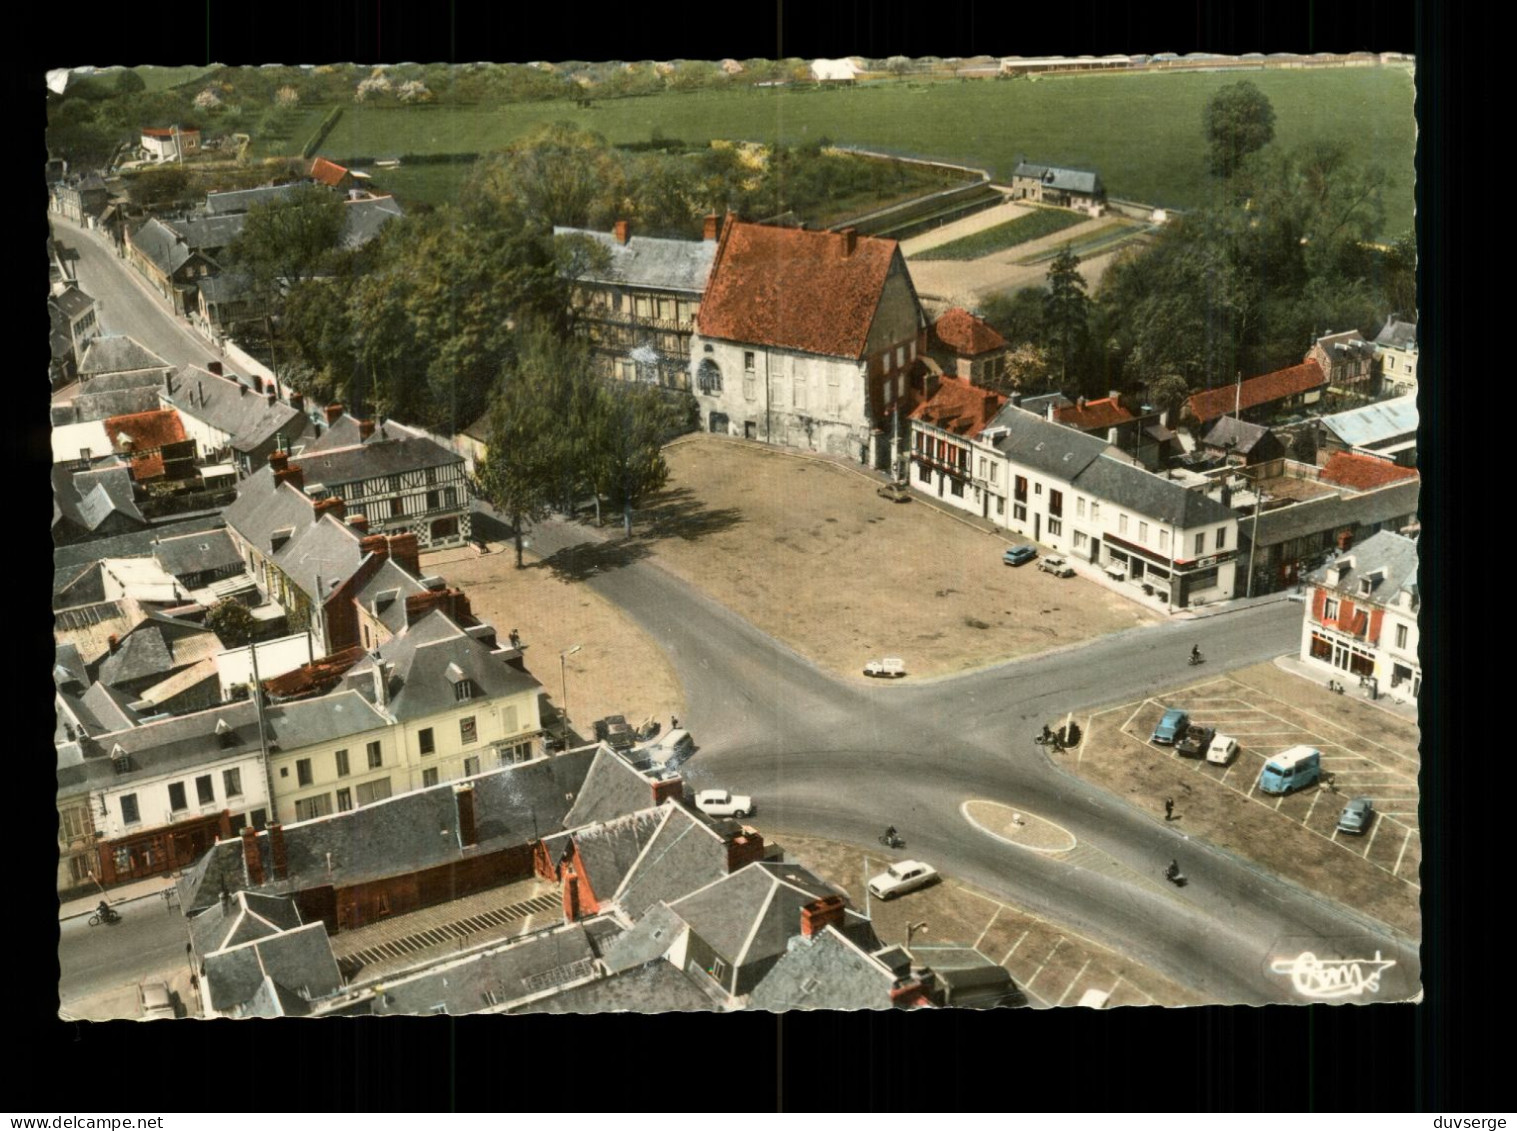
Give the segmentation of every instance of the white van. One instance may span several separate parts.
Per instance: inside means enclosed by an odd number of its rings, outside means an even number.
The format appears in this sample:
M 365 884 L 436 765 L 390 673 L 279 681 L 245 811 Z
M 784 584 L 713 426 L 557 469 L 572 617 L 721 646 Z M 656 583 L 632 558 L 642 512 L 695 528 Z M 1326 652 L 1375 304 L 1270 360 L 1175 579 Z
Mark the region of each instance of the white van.
M 674 768 L 689 758 L 695 752 L 695 745 L 689 731 L 682 729 L 673 729 L 646 748 L 646 754 L 650 761 L 668 768 Z

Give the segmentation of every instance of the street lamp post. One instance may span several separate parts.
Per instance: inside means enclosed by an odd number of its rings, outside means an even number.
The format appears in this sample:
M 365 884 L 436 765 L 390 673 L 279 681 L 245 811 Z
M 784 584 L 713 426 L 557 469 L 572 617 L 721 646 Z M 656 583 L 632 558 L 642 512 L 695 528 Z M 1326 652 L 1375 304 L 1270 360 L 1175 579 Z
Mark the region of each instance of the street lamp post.
M 562 697 L 560 710 L 564 733 L 563 737 L 566 745 L 568 732 L 567 691 L 566 672 L 566 657 L 581 650 L 582 645 L 576 644 L 566 650 L 560 652 Z
M 913 935 L 919 931 L 926 931 L 929 924 L 925 921 L 909 924 L 907 928 L 906 943 L 906 948 L 909 954 Z

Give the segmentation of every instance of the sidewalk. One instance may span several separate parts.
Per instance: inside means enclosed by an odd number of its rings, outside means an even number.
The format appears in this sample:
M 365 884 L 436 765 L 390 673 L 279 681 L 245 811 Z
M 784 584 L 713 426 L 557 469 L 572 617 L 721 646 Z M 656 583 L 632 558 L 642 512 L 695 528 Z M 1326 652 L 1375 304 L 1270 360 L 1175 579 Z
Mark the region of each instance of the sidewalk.
M 1378 699 L 1371 699 L 1368 688 L 1356 685 L 1355 678 L 1341 671 L 1321 665 L 1305 662 L 1295 655 L 1276 657 L 1274 662 L 1277 667 L 1321 687 L 1325 687 L 1328 680 L 1341 676 L 1346 689 L 1343 694 L 1414 723 L 1419 719 L 1418 705 L 1415 700 L 1401 698 L 1398 693 L 1382 691 Z
M 179 875 L 170 873 L 112 887 L 101 894 L 83 896 L 60 902 L 59 918 L 62 920 L 93 913 L 103 897 L 112 908 L 119 908 L 124 904 L 155 898 L 163 906 L 165 892 L 173 892 Z M 167 906 L 174 910 L 178 910 L 179 905 L 176 893 L 167 901 Z

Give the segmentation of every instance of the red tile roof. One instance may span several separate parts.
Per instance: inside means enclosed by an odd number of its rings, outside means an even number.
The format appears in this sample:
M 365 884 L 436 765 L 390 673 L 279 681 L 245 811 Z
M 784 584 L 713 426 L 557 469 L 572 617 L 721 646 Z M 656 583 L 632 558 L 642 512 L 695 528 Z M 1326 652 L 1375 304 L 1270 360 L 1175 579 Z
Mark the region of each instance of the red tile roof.
M 1085 431 L 1110 428 L 1135 419 L 1131 413 L 1118 402 L 1117 398 L 1109 397 L 1098 400 L 1088 401 L 1082 406 L 1078 404 L 1055 408 L 1054 419 L 1058 423 Z
M 975 385 L 964 379 L 944 375 L 934 394 L 910 413 L 910 418 L 967 437 L 977 436 L 1000 411 L 1007 402 L 1007 397 Z
M 103 422 L 114 451 L 131 457 L 133 477 L 138 480 L 162 477 L 165 473 L 161 450 L 166 445 L 184 442 L 188 438 L 176 409 L 167 409 L 110 417 Z
M 339 186 L 342 180 L 350 172 L 346 168 L 331 162 L 321 157 L 316 157 L 313 161 L 310 172 L 310 178 L 334 188 Z
M 933 333 L 938 342 L 946 349 L 962 357 L 975 357 L 991 351 L 1005 348 L 1008 343 L 997 331 L 981 319 L 961 308 L 952 308 L 940 317 L 933 326 Z
M 858 235 L 852 254 L 847 254 L 844 234 L 765 226 L 732 219 L 725 225 L 697 320 L 699 332 L 706 337 L 852 359 L 863 358 L 869 332 L 898 246 L 895 240 Z
M 1372 456 L 1348 452 L 1337 452 L 1332 455 L 1322 469 L 1320 475 L 1322 481 L 1358 490 L 1368 490 L 1406 479 L 1420 477 L 1417 470 L 1399 466 L 1387 460 Z
M 1302 364 L 1245 380 L 1240 385 L 1230 384 L 1192 395 L 1187 403 L 1190 411 L 1202 424 L 1239 410 L 1244 410 L 1303 393 L 1309 390 L 1326 386 L 1327 379 L 1317 361 L 1308 361 Z

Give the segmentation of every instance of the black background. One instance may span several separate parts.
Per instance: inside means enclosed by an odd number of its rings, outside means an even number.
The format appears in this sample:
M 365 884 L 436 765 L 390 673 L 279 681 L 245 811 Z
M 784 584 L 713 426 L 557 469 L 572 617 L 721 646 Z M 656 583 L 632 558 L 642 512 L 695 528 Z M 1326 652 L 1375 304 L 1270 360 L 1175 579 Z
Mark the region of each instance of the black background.
M 710 1111 L 716 1119 L 738 1111 L 1475 1111 L 1504 1102 L 1495 1064 L 1506 969 L 1495 956 L 1508 882 L 1492 887 L 1491 826 L 1512 823 L 1497 805 L 1512 752 L 1501 735 L 1463 742 L 1467 683 L 1484 692 L 1473 671 L 1500 672 L 1500 565 L 1510 558 L 1498 523 L 1467 524 L 1455 474 L 1456 453 L 1501 449 L 1501 415 L 1479 407 L 1506 401 L 1499 324 L 1464 325 L 1486 278 L 1458 273 L 1466 217 L 1504 229 L 1500 154 L 1487 156 L 1471 181 L 1482 203 L 1465 198 L 1455 159 L 1466 136 L 1485 142 L 1482 86 L 1502 67 L 1495 32 L 1436 7 L 1399 3 L 1110 4 L 831 3 L 464 6 L 414 3 L 209 3 L 145 6 L 68 12 L 33 6 L 37 31 L 12 30 L 28 57 L 7 67 L 14 153 L 43 158 L 43 72 L 67 65 L 475 61 L 1122 53 L 1407 51 L 1418 57 L 1422 536 L 1424 1001 L 1423 1005 L 1022 1011 L 690 1016 L 521 1017 L 85 1024 L 57 1022 L 52 782 L 47 544 L 41 304 L 20 303 L 27 357 L 11 379 L 10 450 L 30 453 L 13 467 L 4 628 L 15 636 L 9 691 L 25 725 L 6 751 L 17 776 L 6 806 L 9 967 L 4 1023 L 27 1056 L 9 1064 L 0 1109 L 46 1111 L 215 1111 L 259 1119 L 263 1111 Z M 43 186 L 26 157 L 13 157 L 4 184 L 40 254 Z M 1463 621 L 1466 595 L 1490 593 L 1477 617 L 1491 648 L 1452 646 L 1450 627 Z M 1454 383 L 1479 422 L 1458 432 L 1447 417 Z M 1470 369 L 1453 361 L 1468 334 L 1491 335 Z M 1488 589 L 1454 577 L 1456 561 L 1489 572 Z M 1489 803 L 1463 803 L 1472 785 Z M 1487 496 L 1511 480 L 1492 476 Z

